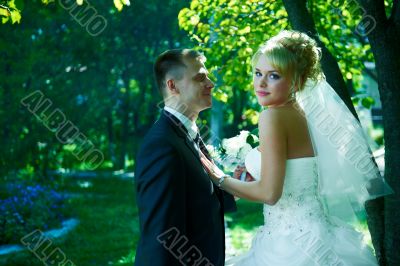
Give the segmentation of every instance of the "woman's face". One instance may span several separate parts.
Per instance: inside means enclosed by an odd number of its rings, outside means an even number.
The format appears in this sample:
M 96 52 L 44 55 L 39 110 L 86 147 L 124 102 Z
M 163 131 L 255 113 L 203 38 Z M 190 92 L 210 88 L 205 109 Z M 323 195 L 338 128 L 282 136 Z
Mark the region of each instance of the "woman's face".
M 261 55 L 259 59 L 254 68 L 253 78 L 253 82 L 255 91 L 259 104 L 263 106 L 274 107 L 281 106 L 288 102 L 289 97 L 290 93 L 291 83 L 291 79 L 282 75 L 278 70 L 271 66 L 267 59 L 265 55 Z

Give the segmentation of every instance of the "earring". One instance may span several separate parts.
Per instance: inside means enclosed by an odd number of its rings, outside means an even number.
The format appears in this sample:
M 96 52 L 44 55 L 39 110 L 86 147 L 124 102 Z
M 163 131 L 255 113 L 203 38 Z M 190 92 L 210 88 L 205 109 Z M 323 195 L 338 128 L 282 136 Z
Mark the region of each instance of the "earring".
M 289 95 L 289 101 L 295 100 L 296 98 L 296 92 L 293 86 L 291 89 L 291 91 Z
M 296 98 L 296 91 L 292 91 L 290 95 L 291 98 L 294 99 Z

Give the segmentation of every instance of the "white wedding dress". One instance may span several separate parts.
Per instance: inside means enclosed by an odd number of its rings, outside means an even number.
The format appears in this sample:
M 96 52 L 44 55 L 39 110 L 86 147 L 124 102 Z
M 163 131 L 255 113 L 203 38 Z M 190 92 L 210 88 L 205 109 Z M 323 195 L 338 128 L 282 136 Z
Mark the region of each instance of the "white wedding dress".
M 252 242 L 250 250 L 244 254 L 228 259 L 225 265 L 251 266 L 292 266 L 333 265 L 349 266 L 378 265 L 372 249 L 363 242 L 362 235 L 346 224 L 335 220 L 327 215 L 318 192 L 318 176 L 317 157 L 308 157 L 304 158 L 290 159 L 286 161 L 286 171 L 282 196 L 274 206 L 264 205 L 264 225 L 259 228 Z M 261 161 L 261 153 L 256 149 L 252 149 L 245 160 L 247 171 L 257 179 L 260 175 Z

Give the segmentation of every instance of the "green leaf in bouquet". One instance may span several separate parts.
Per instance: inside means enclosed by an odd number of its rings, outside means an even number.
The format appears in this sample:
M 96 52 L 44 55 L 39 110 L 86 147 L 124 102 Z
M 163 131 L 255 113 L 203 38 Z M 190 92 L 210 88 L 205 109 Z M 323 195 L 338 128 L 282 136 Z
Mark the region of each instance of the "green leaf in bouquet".
M 257 126 L 256 128 L 251 131 L 250 134 L 257 136 L 258 136 L 259 132 L 259 130 Z
M 256 148 L 254 147 L 258 146 L 259 141 L 257 135 L 250 133 L 249 134 L 246 140 L 246 141 L 252 148 Z M 257 130 L 258 132 L 258 129 Z

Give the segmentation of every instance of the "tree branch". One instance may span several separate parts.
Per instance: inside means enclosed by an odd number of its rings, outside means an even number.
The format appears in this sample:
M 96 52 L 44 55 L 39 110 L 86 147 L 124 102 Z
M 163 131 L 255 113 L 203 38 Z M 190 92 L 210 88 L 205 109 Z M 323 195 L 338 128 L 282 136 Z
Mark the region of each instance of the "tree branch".
M 8 12 L 8 16 L 12 15 L 11 14 L 11 11 L 9 7 L 5 6 L 0 4 L 0 8 L 3 9 L 4 9 Z

